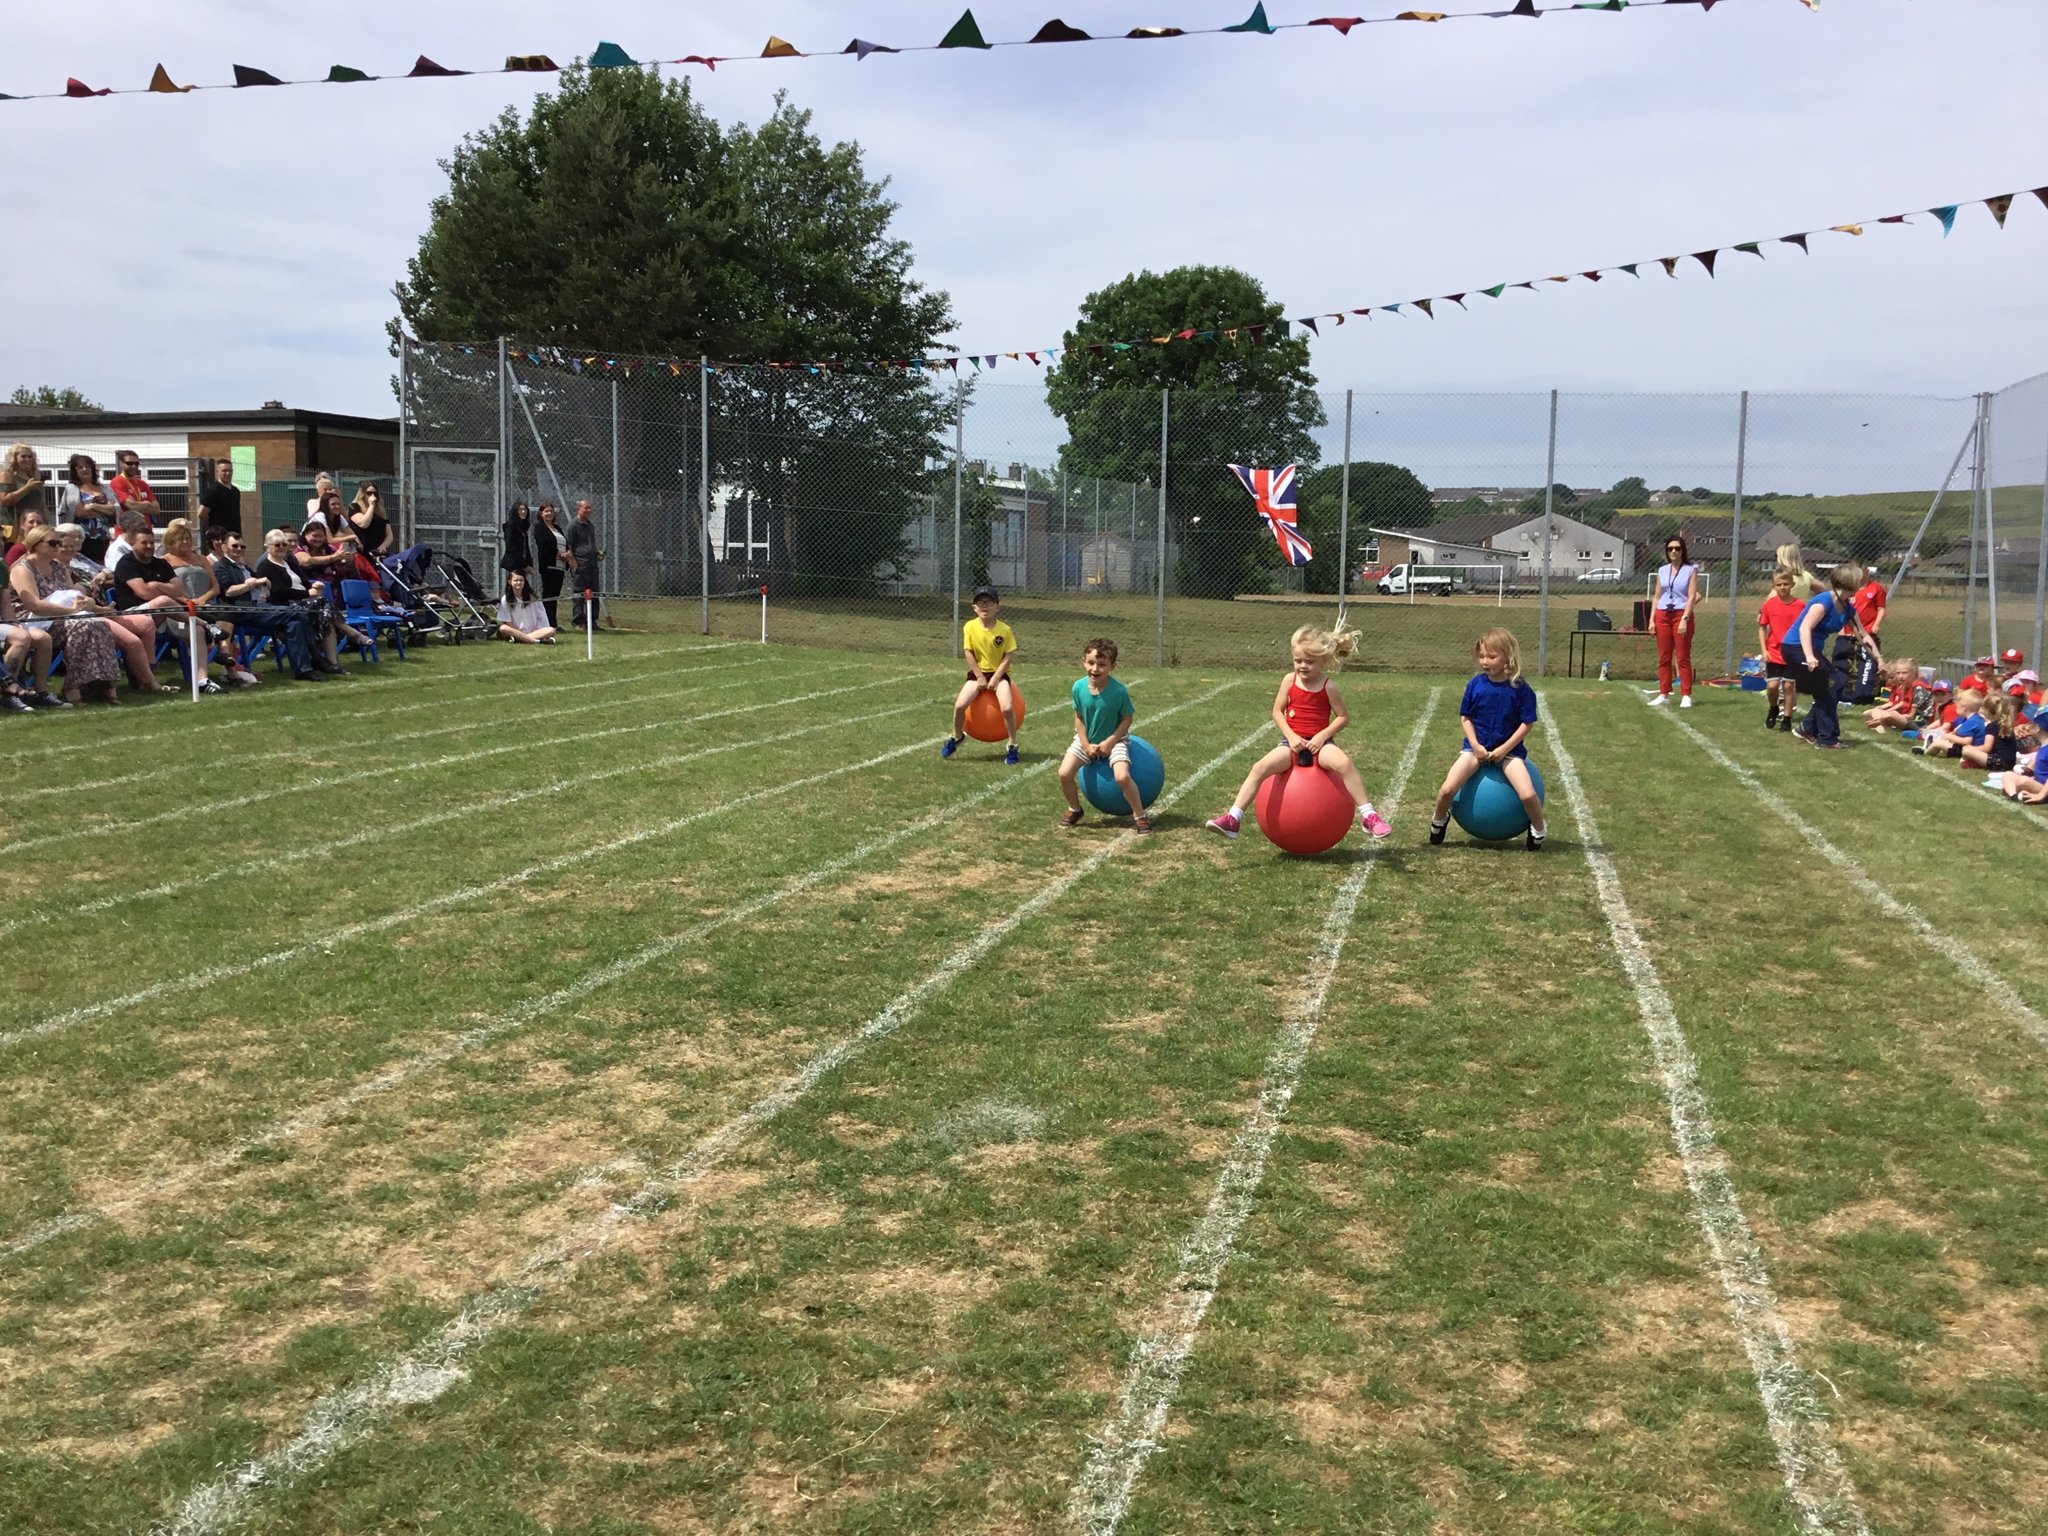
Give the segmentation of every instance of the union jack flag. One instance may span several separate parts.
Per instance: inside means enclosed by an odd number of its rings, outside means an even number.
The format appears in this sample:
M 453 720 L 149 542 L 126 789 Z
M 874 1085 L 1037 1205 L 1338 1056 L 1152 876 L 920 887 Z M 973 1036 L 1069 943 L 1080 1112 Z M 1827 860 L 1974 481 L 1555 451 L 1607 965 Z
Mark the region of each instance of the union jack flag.
M 1312 559 L 1312 548 L 1297 527 L 1296 484 L 1298 465 L 1289 465 L 1282 469 L 1274 470 L 1231 464 L 1230 468 L 1254 499 L 1258 515 L 1267 522 L 1284 557 L 1294 566 L 1306 565 Z

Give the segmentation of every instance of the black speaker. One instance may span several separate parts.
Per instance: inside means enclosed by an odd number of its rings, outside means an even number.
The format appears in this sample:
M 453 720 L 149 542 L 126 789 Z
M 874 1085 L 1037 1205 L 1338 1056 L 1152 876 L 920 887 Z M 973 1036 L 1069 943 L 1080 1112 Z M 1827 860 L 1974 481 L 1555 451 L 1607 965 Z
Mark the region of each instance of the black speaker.
M 1582 631 L 1612 631 L 1614 627 L 1610 616 L 1605 610 L 1597 609 L 1578 610 L 1577 628 Z

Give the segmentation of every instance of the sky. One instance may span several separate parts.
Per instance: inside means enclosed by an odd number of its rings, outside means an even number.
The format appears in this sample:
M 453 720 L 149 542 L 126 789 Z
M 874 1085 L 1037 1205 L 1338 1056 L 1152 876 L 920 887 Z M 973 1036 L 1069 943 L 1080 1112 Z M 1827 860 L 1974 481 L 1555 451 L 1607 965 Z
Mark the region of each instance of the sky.
M 749 55 L 687 77 L 718 119 L 758 123 L 785 89 L 826 139 L 858 141 L 871 177 L 886 178 L 920 279 L 951 294 L 963 350 L 996 353 L 1056 343 L 1090 290 L 1137 270 L 1213 262 L 1247 269 L 1294 314 L 1364 306 L 1682 252 L 2048 184 L 2048 5 L 2024 0 L 1723 0 L 1709 12 L 1694 6 L 1239 36 L 810 60 L 754 61 L 771 31 L 804 48 L 935 42 L 959 15 L 960 0 L 760 0 L 744 6 L 658 0 L 288 3 L 284 0 L 68 0 L 11 14 L 0 92 L 145 82 L 159 61 L 180 81 L 227 81 L 236 62 L 299 78 L 339 63 L 396 75 L 422 53 L 456 69 L 541 51 L 565 62 L 610 39 L 636 58 Z M 1946 241 L 1934 219 L 1721 260 L 1719 274 L 1580 282 L 1420 317 L 1327 326 L 1311 357 L 1339 434 L 1344 390 L 1360 392 L 1356 430 L 1437 465 L 1425 479 L 1539 480 L 1548 389 L 1562 389 L 1560 480 L 1598 484 L 1640 470 L 1726 483 L 1739 389 L 1787 397 L 1756 412 L 1799 422 L 1783 473 L 1822 484 L 1935 483 L 1970 419 L 1967 397 L 2048 370 L 2048 208 L 2026 197 L 2000 232 L 1984 208 L 1966 208 Z M 549 76 L 491 77 L 0 104 L 0 150 L 16 200 L 40 210 L 33 232 L 0 242 L 0 384 L 70 384 L 113 408 L 173 410 L 287 404 L 384 416 L 393 410 L 383 328 L 454 144 L 507 107 L 525 110 Z M 974 11 L 988 38 L 1026 38 L 1053 14 L 1093 32 L 1243 20 L 1245 0 L 988 0 Z M 1005 362 L 977 397 L 975 453 L 1043 457 L 1050 428 L 1030 373 Z M 1328 1 L 1268 0 L 1276 23 L 1326 14 Z M 534 241 L 567 243 L 575 230 L 533 230 Z

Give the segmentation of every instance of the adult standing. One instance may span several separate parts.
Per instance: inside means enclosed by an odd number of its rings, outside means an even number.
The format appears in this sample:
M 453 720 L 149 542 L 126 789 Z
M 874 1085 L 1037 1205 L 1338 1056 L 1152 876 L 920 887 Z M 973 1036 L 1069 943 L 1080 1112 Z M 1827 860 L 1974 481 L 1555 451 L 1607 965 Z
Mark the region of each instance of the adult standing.
M 601 577 L 601 560 L 590 500 L 578 500 L 566 544 L 575 599 L 572 621 L 577 628 L 594 628 L 601 609 L 597 593 Z M 588 601 L 589 612 L 586 616 L 586 593 L 591 594 Z
M 1691 708 L 1694 679 L 1692 645 L 1698 599 L 1699 569 L 1690 560 L 1685 539 L 1674 534 L 1665 544 L 1666 561 L 1652 577 L 1653 623 L 1658 659 L 1658 690 L 1653 705 L 1668 704 L 1673 679 L 1674 661 L 1681 689 L 1680 708 Z
M 75 452 L 67 462 L 69 484 L 61 488 L 62 506 L 59 521 L 76 521 L 84 530 L 83 551 L 89 559 L 104 563 L 121 510 L 111 488 L 102 483 L 97 462 L 89 455 Z
M 563 565 L 567 547 L 567 535 L 559 525 L 557 510 L 552 502 L 544 500 L 537 510 L 537 524 L 533 534 L 535 566 L 539 579 L 541 601 L 549 628 L 559 628 L 558 600 L 564 581 Z
M 200 490 L 200 502 L 205 514 L 205 524 L 208 529 L 223 529 L 238 536 L 242 534 L 241 491 L 233 482 L 233 464 L 229 457 L 221 457 L 214 460 L 212 476 Z
M 0 520 L 11 533 L 18 527 L 22 514 L 32 509 L 42 512 L 46 520 L 52 515 L 47 493 L 41 477 L 37 455 L 32 447 L 25 443 L 16 443 L 9 448 L 4 461 L 0 461 Z
M 1780 647 L 1800 690 L 1811 700 L 1806 720 L 1791 733 L 1807 744 L 1831 750 L 1841 746 L 1837 709 L 1843 676 L 1828 652 L 1828 640 L 1856 622 L 1852 597 L 1866 577 L 1862 566 L 1846 561 L 1831 571 L 1829 588 L 1809 598 L 1781 638 Z M 1878 648 L 1866 636 L 1865 641 L 1874 653 Z
M 108 484 L 117 504 L 122 510 L 135 511 L 149 519 L 153 528 L 158 514 L 157 496 L 142 473 L 138 454 L 132 450 L 119 450 L 116 455 L 117 473 Z
M 392 525 L 384 510 L 379 490 L 374 482 L 365 482 L 359 489 L 348 515 L 348 523 L 357 536 L 359 550 L 374 562 L 387 552 L 393 540 Z

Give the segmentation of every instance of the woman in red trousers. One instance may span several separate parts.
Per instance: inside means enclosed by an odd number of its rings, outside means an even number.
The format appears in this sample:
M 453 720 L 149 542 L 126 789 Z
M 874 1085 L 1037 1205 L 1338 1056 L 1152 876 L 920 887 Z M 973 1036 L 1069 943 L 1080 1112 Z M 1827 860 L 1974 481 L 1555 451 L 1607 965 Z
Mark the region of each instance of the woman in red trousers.
M 1658 691 L 1652 705 L 1663 705 L 1669 702 L 1674 666 L 1680 682 L 1680 708 L 1691 708 L 1694 674 L 1691 654 L 1698 598 L 1699 568 L 1691 562 L 1684 538 L 1675 535 L 1665 543 L 1666 564 L 1657 568 L 1652 585 L 1654 630 L 1658 657 Z

